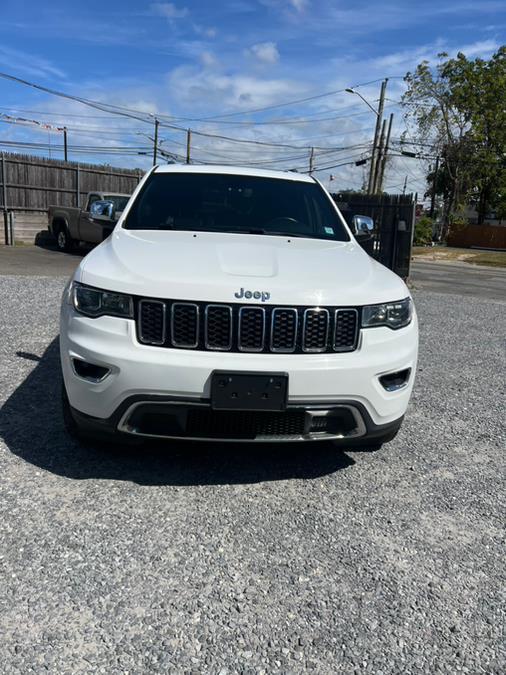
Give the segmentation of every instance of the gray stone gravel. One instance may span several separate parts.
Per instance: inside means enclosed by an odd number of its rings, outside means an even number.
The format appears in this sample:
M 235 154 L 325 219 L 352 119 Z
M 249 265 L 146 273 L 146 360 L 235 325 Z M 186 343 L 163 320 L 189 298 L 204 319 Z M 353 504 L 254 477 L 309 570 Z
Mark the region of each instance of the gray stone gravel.
M 504 445 L 505 304 L 420 291 L 415 298 L 421 322 L 421 353 L 416 391 L 400 436 L 377 453 L 339 452 L 329 445 L 250 447 L 175 445 L 131 449 L 79 448 L 64 433 L 60 416 L 57 335 L 58 303 L 64 280 L 0 276 L 0 638 L 0 670 L 7 673 L 321 673 L 504 673 Z

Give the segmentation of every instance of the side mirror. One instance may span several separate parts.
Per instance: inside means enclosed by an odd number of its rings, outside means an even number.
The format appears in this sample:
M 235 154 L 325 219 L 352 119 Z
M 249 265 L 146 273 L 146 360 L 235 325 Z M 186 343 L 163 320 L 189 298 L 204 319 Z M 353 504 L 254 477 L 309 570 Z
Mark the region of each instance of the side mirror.
M 93 218 L 107 218 L 112 220 L 114 216 L 114 205 L 112 201 L 104 200 L 100 200 L 92 203 L 90 207 L 90 216 Z
M 355 238 L 359 241 L 365 241 L 371 238 L 372 234 L 374 231 L 374 221 L 371 217 L 367 216 L 359 215 L 354 215 L 352 221 L 352 227 L 354 232 Z

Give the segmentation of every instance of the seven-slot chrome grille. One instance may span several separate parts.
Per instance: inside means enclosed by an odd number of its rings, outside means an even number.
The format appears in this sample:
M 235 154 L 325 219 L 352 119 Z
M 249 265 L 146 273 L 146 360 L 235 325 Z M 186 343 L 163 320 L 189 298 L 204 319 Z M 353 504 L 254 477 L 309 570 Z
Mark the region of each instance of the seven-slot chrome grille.
M 258 353 L 314 353 L 354 351 L 357 347 L 359 331 L 359 312 L 356 308 L 282 307 L 212 303 L 199 303 L 152 299 L 142 299 L 137 302 L 136 309 L 137 338 L 144 344 L 171 348 Z

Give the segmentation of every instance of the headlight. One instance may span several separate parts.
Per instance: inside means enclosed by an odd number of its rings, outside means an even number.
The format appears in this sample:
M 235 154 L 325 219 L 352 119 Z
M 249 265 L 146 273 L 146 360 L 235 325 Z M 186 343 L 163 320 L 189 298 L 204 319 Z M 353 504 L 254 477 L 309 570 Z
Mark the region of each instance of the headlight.
M 74 282 L 72 288 L 72 297 L 74 308 L 79 312 L 90 317 L 96 317 L 107 315 L 118 316 L 128 318 L 133 318 L 133 302 L 131 297 L 127 295 L 109 291 L 105 291 Z
M 366 306 L 362 308 L 362 328 L 367 328 L 381 326 L 386 326 L 393 329 L 398 329 L 406 326 L 411 322 L 413 310 L 413 305 L 410 298 L 406 298 L 401 301 L 375 305 Z

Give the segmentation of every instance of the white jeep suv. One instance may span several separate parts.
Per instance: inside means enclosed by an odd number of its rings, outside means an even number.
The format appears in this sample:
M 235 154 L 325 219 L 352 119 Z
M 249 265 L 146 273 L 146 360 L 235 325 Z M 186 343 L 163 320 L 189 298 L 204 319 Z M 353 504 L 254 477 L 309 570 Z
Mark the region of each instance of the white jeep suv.
M 235 441 L 286 441 L 335 439 L 344 446 L 377 446 L 392 439 L 399 429 L 410 398 L 417 361 L 418 332 L 416 315 L 408 289 L 400 278 L 371 258 L 360 246 L 327 191 L 313 178 L 295 173 L 232 167 L 171 165 L 155 167 L 141 180 L 110 237 L 84 258 L 64 292 L 61 315 L 61 353 L 64 417 L 69 432 L 126 438 L 146 437 Z

